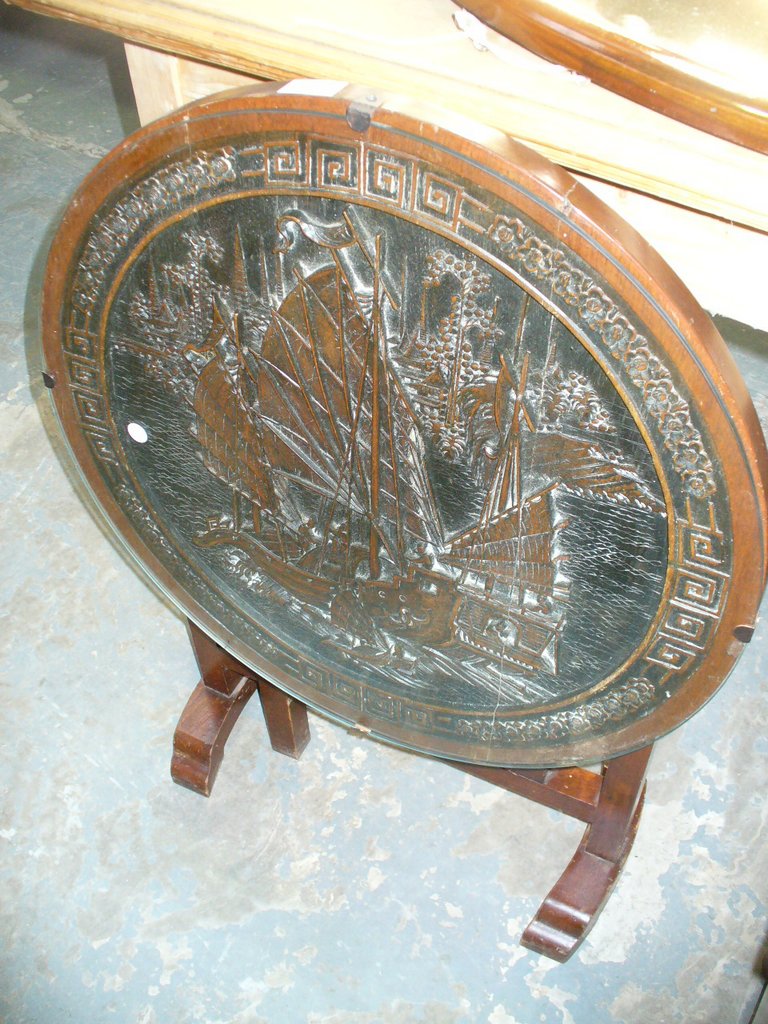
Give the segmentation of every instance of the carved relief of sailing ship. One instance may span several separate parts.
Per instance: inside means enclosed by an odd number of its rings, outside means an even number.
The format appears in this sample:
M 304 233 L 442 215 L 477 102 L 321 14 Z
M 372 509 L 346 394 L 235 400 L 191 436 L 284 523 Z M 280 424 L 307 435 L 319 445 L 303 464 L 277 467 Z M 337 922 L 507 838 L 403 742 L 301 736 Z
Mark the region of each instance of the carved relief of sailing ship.
M 251 566 L 331 625 L 355 656 L 385 661 L 399 656 L 410 642 L 478 663 L 487 661 L 521 673 L 556 674 L 568 599 L 567 563 L 560 540 L 569 523 L 558 511 L 557 492 L 560 487 L 651 507 L 656 500 L 635 470 L 599 445 L 601 406 L 585 384 L 563 373 L 551 347 L 545 365 L 535 372 L 523 334 L 527 299 L 521 308 L 517 333 L 510 343 L 499 324 L 497 298 L 483 303 L 491 278 L 472 260 L 438 248 L 427 256 L 421 277 L 424 292 L 448 299 L 435 317 L 425 296 L 417 330 L 405 328 L 402 302 L 387 273 L 384 235 L 364 236 L 348 210 L 338 222 L 324 224 L 291 210 L 277 219 L 276 270 L 270 275 L 263 256 L 260 295 L 251 291 L 240 234 L 236 232 L 228 288 L 217 288 L 200 277 L 201 259 L 222 256 L 212 239 L 194 242 L 195 295 L 176 268 L 164 268 L 162 288 L 150 263 L 150 282 L 133 313 L 146 341 L 123 340 L 151 372 L 184 395 L 192 412 L 192 429 L 204 467 L 229 489 L 230 509 L 209 517 L 196 542 L 202 547 L 236 549 Z M 434 464 L 439 459 L 466 464 L 481 497 L 470 524 L 447 531 L 433 487 Z M 582 437 L 559 429 L 564 395 L 571 400 L 581 386 Z M 299 243 L 313 250 L 313 262 L 293 262 L 293 281 L 286 282 L 284 255 Z M 189 325 L 190 340 L 182 341 L 181 321 Z

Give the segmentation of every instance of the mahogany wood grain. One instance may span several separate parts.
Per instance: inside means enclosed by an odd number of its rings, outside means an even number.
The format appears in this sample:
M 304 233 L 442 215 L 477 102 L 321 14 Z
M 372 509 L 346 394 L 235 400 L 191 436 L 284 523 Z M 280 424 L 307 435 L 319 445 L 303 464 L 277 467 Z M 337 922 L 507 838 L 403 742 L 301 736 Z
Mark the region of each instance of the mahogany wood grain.
M 624 846 L 615 859 L 600 858 L 589 849 L 590 829 L 586 832 L 571 862 L 547 896 L 521 938 L 522 946 L 563 963 L 577 950 L 593 926 L 611 894 L 633 844 L 642 808 L 642 792 L 626 830 Z
M 271 744 L 275 751 L 296 759 L 300 758 L 310 739 L 307 710 L 304 704 L 288 695 L 262 678 L 259 682 L 259 694 Z
M 611 893 L 631 849 L 637 829 L 645 790 L 645 774 L 652 746 L 604 762 L 601 774 L 581 768 L 538 770 L 492 769 L 452 762 L 453 766 L 493 784 L 585 822 L 588 826 L 573 858 L 522 935 L 521 943 L 533 951 L 562 962 L 572 955 L 587 935 Z
M 452 761 L 445 762 L 504 790 L 515 793 L 587 823 L 593 820 L 601 789 L 601 776 L 593 771 L 577 767 L 553 769 L 515 769 L 493 768 Z
M 645 774 L 651 746 L 603 763 L 602 773 L 579 767 L 540 769 L 493 768 L 442 759 L 444 763 L 505 790 L 583 821 L 587 827 L 576 853 L 526 929 L 521 941 L 528 949 L 561 962 L 567 960 L 584 940 L 610 895 L 632 847 L 642 807 Z M 175 782 L 209 797 L 222 759 L 226 742 L 246 702 L 258 690 L 271 744 L 275 751 L 298 759 L 310 740 L 306 706 L 256 674 L 223 649 L 190 621 L 188 630 L 202 677 L 185 707 L 175 732 L 171 773 Z
M 713 67 L 708 75 L 703 74 L 694 61 L 686 59 L 684 51 L 669 53 L 657 46 L 645 44 L 619 32 L 603 28 L 564 9 L 566 5 L 530 0 L 521 3 L 512 0 L 463 0 L 463 5 L 482 21 L 539 56 L 559 63 L 620 95 L 703 131 L 762 153 L 768 153 L 768 97 L 757 95 L 743 95 L 721 84 L 725 76 Z M 723 6 L 723 18 L 729 17 Z
M 604 763 L 599 795 L 592 819 L 572 860 L 524 932 L 521 941 L 524 946 L 561 962 L 567 960 L 584 940 L 610 895 L 632 847 L 637 830 L 645 793 L 645 773 L 652 747 L 648 747 Z
M 277 751 L 298 760 L 310 739 L 306 706 L 272 685 L 242 664 L 189 620 L 188 631 L 201 674 L 201 680 L 193 692 L 182 714 L 174 734 L 171 774 L 174 781 L 202 795 L 209 796 L 221 763 L 227 739 L 248 700 L 258 689 L 271 746 Z
M 228 696 L 206 686 L 204 682 L 198 683 L 187 704 L 176 728 L 173 739 L 173 755 L 171 763 L 171 774 L 174 781 L 204 796 L 210 796 L 222 759 L 226 742 L 245 705 L 257 688 L 256 680 L 243 678 L 242 685 Z
M 206 687 L 225 696 L 231 696 L 245 677 L 255 679 L 252 673 L 190 620 L 188 620 L 187 627 L 193 649 L 203 681 Z

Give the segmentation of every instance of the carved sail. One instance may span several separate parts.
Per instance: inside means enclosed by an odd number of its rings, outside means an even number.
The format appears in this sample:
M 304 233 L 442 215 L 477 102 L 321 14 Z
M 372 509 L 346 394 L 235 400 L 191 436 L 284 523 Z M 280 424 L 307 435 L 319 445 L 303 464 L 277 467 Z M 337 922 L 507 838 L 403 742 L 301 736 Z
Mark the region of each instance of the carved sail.
M 215 309 L 213 325 L 206 345 L 200 350 L 188 345 L 185 354 L 188 359 L 204 362 L 193 397 L 193 406 L 196 416 L 193 431 L 201 446 L 203 462 L 207 469 L 239 494 L 253 502 L 256 510 L 275 508 L 276 500 L 266 460 L 259 423 L 245 397 L 242 378 L 243 369 L 237 318 L 233 320 L 230 337 L 221 315 Z M 225 354 L 228 349 L 230 356 L 229 365 Z
M 557 578 L 557 562 L 564 556 L 557 556 L 553 549 L 555 535 L 565 524 L 553 526 L 550 509 L 551 487 L 487 526 L 481 525 L 455 541 L 444 560 L 463 569 L 458 591 L 464 595 L 456 620 L 456 639 L 474 652 L 530 670 L 546 668 L 556 672 L 558 642 L 564 623 L 563 599 L 567 596 L 566 588 Z
M 385 337 L 398 312 L 398 302 L 381 274 L 381 237 L 364 246 L 350 218 L 326 226 L 290 212 L 279 220 L 280 255 L 302 237 L 328 253 L 331 262 L 305 276 L 294 259 L 294 287 L 265 318 L 246 321 L 229 307 L 235 302 L 254 307 L 240 236 L 236 234 L 231 286 L 223 307 L 212 297 L 210 325 L 202 343 L 185 345 L 182 361 L 193 370 L 195 385 L 188 395 L 203 464 L 232 491 L 232 513 L 210 520 L 197 542 L 203 546 L 234 546 L 246 554 L 254 567 L 321 612 L 348 634 L 359 656 L 381 657 L 392 651 L 393 638 L 409 639 L 532 671 L 556 671 L 557 646 L 564 620 L 556 543 L 555 482 L 532 495 L 524 494 L 531 447 L 540 437 L 525 401 L 530 353 L 523 355 L 518 381 L 502 353 L 498 374 L 474 385 L 463 311 L 469 310 L 472 329 L 484 345 L 499 336 L 495 315 L 478 304 L 485 280 L 471 260 L 458 263 L 441 251 L 428 260 L 427 284 L 456 279 L 458 294 L 450 296 L 451 316 L 440 321 L 444 346 L 456 364 L 442 378 L 440 419 L 429 418 L 431 433 L 446 433 L 457 442 L 463 432 L 491 426 L 498 440 L 495 469 L 477 523 L 446 541 L 431 487 L 423 438 L 424 387 L 429 383 L 392 364 L 389 349 L 402 354 L 404 337 Z M 576 487 L 595 451 L 579 450 Z M 458 449 L 453 442 L 438 446 L 446 459 L 455 458 Z
M 594 441 L 567 436 L 561 432 L 555 433 L 538 432 L 531 440 L 526 453 L 526 464 L 536 468 L 541 475 L 556 478 L 571 492 L 585 494 L 619 503 L 630 504 L 657 511 L 662 511 L 662 505 L 636 471 L 631 466 L 616 459 L 612 460 L 603 447 Z
M 499 431 L 505 439 L 478 524 L 451 541 L 445 561 L 462 569 L 459 590 L 465 595 L 456 618 L 456 640 L 477 653 L 531 670 L 545 668 L 556 672 L 558 639 L 564 624 L 564 615 L 559 603 L 567 594 L 557 579 L 557 562 L 563 558 L 554 552 L 555 534 L 567 524 L 555 524 L 552 501 L 556 483 L 529 497 L 523 499 L 523 426 L 535 436 L 535 425 L 524 400 L 529 361 L 529 353 L 525 354 L 517 387 L 503 356 L 493 395 L 493 414 Z
M 333 574 L 354 578 L 358 561 L 353 551 L 370 548 L 370 534 L 374 535 L 381 570 L 388 576 L 405 571 L 417 547 L 440 542 L 439 521 L 423 461 L 422 443 L 412 413 L 386 360 L 375 324 L 364 317 L 337 266 L 300 279 L 277 311 L 265 336 L 259 364 L 258 396 L 266 455 L 276 476 L 303 491 L 303 499 L 316 511 L 313 517 L 317 535 L 317 573 L 331 560 L 343 533 L 347 562 L 335 565 Z
M 513 508 L 488 523 L 481 523 L 466 533 L 453 540 L 445 560 L 452 564 L 461 566 L 464 571 L 491 576 L 499 581 L 549 597 L 553 597 L 555 586 L 555 556 L 553 542 L 557 527 L 553 523 L 549 500 L 553 486 L 526 501 L 520 509 Z

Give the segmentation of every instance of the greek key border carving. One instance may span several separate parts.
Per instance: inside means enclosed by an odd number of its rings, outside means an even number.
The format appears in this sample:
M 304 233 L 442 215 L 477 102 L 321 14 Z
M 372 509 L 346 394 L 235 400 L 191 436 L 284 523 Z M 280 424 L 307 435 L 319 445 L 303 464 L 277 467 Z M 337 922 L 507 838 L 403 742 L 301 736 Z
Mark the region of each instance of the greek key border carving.
M 566 253 L 537 237 L 521 220 L 498 214 L 486 228 L 490 209 L 458 184 L 440 176 L 416 160 L 371 146 L 293 138 L 270 141 L 238 151 L 230 146 L 196 153 L 185 160 L 179 160 L 145 178 L 119 200 L 88 239 L 76 273 L 72 300 L 75 308 L 88 313 L 110 265 L 110 254 L 123 245 L 152 217 L 206 190 L 245 178 L 261 178 L 262 187 L 278 184 L 289 188 L 315 186 L 392 202 L 397 206 L 451 227 L 455 232 L 486 232 L 488 238 L 536 279 L 550 281 L 554 293 L 565 302 L 623 366 L 632 384 L 641 391 L 642 402 L 658 428 L 688 495 L 702 500 L 716 491 L 712 462 L 692 421 L 689 406 L 674 386 L 670 372 L 651 351 L 647 340 L 592 278 L 571 264 Z
M 371 690 L 326 668 L 320 668 L 269 640 L 260 644 L 262 651 L 334 700 L 383 721 L 417 723 L 487 743 L 518 739 L 553 742 L 567 735 L 580 735 L 608 721 L 619 724 L 645 707 L 650 713 L 662 688 L 707 649 L 725 603 L 728 588 L 727 557 L 709 498 L 717 490 L 712 462 L 669 371 L 651 351 L 647 340 L 592 278 L 569 262 L 566 252 L 541 240 L 520 220 L 498 215 L 458 184 L 444 178 L 417 160 L 370 145 L 294 138 L 288 141 L 273 140 L 237 151 L 231 146 L 195 153 L 148 176 L 121 197 L 89 234 L 76 271 L 72 291 L 73 319 L 65 331 L 68 377 L 80 426 L 98 460 L 108 468 L 119 464 L 111 445 L 111 433 L 98 389 L 100 369 L 90 317 L 112 266 L 114 252 L 127 245 L 149 221 L 179 209 L 183 203 L 214 188 L 303 189 L 309 186 L 392 204 L 458 234 L 481 233 L 536 280 L 545 281 L 622 366 L 660 432 L 687 495 L 708 511 L 708 521 L 697 522 L 688 501 L 688 518 L 679 522 L 669 598 L 664 616 L 632 678 L 571 708 L 541 714 L 535 719 L 472 717 L 426 708 L 406 699 Z M 163 536 L 144 524 L 164 550 L 171 550 Z

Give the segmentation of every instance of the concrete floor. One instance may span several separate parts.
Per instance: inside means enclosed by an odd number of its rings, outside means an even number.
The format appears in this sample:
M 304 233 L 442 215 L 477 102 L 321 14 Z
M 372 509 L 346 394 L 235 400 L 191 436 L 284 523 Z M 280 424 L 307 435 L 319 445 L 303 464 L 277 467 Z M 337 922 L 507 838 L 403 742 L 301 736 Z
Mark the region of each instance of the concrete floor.
M 579 841 L 578 825 L 444 767 L 367 740 L 312 716 L 313 742 L 298 764 L 270 752 L 257 704 L 248 707 L 233 737 L 213 798 L 209 802 L 173 785 L 167 772 L 174 723 L 197 677 L 182 621 L 135 573 L 91 517 L 65 464 L 39 377 L 37 313 L 46 248 L 68 197 L 90 166 L 136 124 L 119 45 L 108 38 L 5 9 L 0 16 L 0 339 L 0 433 L 3 551 L 0 704 L 0 1019 L 11 1024 L 171 1024 L 184 1022 L 268 1024 L 747 1024 L 762 985 L 754 967 L 765 938 L 768 874 L 763 783 L 768 730 L 762 675 L 768 636 L 764 623 L 725 688 L 691 723 L 658 744 L 651 764 L 647 803 L 634 853 L 615 894 L 582 951 L 564 967 L 518 948 L 518 935 Z M 724 324 L 763 419 L 768 420 L 768 338 Z

